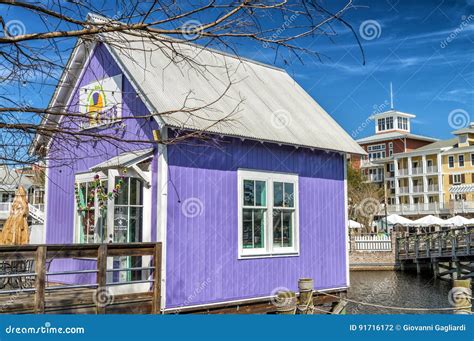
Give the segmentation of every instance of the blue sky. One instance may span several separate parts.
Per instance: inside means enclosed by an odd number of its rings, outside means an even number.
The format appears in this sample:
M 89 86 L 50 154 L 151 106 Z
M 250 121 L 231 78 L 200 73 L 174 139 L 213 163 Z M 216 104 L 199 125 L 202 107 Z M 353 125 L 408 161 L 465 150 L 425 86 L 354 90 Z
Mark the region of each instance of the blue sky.
M 329 57 L 322 62 L 306 57 L 304 64 L 294 63 L 285 67 L 304 88 L 354 137 L 360 138 L 374 133 L 373 123 L 359 133 L 353 133 L 359 126 L 363 128 L 368 117 L 374 112 L 389 109 L 389 84 L 393 81 L 395 109 L 415 114 L 412 127 L 413 132 L 439 138 L 450 138 L 453 128 L 448 121 L 449 113 L 455 110 L 464 110 L 474 122 L 474 48 L 474 15 L 474 0 L 445 1 L 441 0 L 421 1 L 382 0 L 378 1 L 355 1 L 356 9 L 349 11 L 345 17 L 352 25 L 359 36 L 366 55 L 366 65 L 362 65 L 361 57 L 355 38 L 345 29 L 329 43 L 327 38 L 314 39 L 312 44 L 321 44 L 320 51 Z M 273 61 L 273 52 L 259 49 L 251 57 L 266 62 Z M 368 40 L 360 35 L 359 27 L 375 22 L 376 34 L 367 36 Z M 446 40 L 451 36 L 450 43 Z
M 339 25 L 334 25 L 336 35 L 329 38 L 325 36 L 311 37 L 299 43 L 321 52 L 322 60 L 306 55 L 302 63 L 292 56 L 277 60 L 276 65 L 285 68 L 355 139 L 374 134 L 373 123 L 366 127 L 368 117 L 375 112 L 389 109 L 389 83 L 393 82 L 395 97 L 395 109 L 417 115 L 412 125 L 413 132 L 439 138 L 450 138 L 453 128 L 448 119 L 450 112 L 462 110 L 474 121 L 474 67 L 473 63 L 474 21 L 474 0 L 449 1 L 445 0 L 415 1 L 399 0 L 359 1 L 355 0 L 354 7 L 343 16 L 353 27 L 359 37 L 365 51 L 366 65 L 362 65 L 362 57 L 356 40 L 349 30 Z M 260 45 L 252 44 L 241 44 L 237 50 L 244 56 L 271 64 L 275 63 L 275 51 Z M 46 105 L 54 88 L 50 86 L 34 90 L 22 89 L 23 95 L 27 92 L 29 105 Z M 15 18 L 23 20 L 28 31 L 37 29 L 36 24 L 17 11 L 6 12 L 0 7 L 1 14 L 10 19 Z M 326 1 L 325 5 L 338 8 L 343 1 Z M 369 29 L 364 34 L 363 27 Z M 354 133 L 359 128 L 360 132 Z

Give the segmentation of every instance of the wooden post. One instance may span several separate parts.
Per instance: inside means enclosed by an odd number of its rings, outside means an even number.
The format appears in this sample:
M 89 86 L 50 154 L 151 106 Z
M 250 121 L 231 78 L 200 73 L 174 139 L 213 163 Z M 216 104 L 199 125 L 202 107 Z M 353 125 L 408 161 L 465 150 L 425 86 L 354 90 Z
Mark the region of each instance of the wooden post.
M 154 267 L 153 278 L 154 282 L 153 299 L 153 305 L 152 310 L 153 314 L 161 314 L 161 280 L 162 258 L 162 244 L 157 242 L 155 246 L 154 259 Z
M 101 244 L 98 249 L 97 260 L 97 281 L 96 302 L 96 314 L 106 314 L 106 305 L 102 303 L 99 297 L 103 295 L 103 294 L 107 289 L 106 283 L 107 279 L 107 244 Z
M 313 279 L 309 278 L 301 278 L 298 282 L 299 293 L 298 308 L 297 310 L 298 314 L 308 314 L 312 313 L 314 309 L 313 298 L 314 283 Z
M 433 260 L 432 262 L 433 276 L 436 279 L 440 278 L 439 277 L 439 264 L 437 260 Z
M 472 305 L 471 298 L 472 294 L 471 287 L 471 279 L 465 280 L 453 280 L 453 288 L 450 294 L 452 302 L 457 310 L 454 310 L 454 314 L 471 314 Z
M 46 275 L 46 264 L 47 246 L 38 246 L 36 251 L 35 258 L 35 275 L 36 273 L 35 282 L 35 314 L 44 314 L 45 308 L 45 297 Z

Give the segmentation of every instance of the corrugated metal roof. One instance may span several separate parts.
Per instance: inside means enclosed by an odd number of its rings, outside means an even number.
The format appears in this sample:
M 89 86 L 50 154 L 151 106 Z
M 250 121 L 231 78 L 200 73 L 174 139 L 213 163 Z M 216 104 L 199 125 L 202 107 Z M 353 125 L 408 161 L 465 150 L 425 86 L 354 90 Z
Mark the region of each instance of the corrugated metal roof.
M 379 134 L 374 135 L 363 138 L 357 140 L 358 143 L 367 143 L 381 141 L 398 138 L 409 138 L 422 140 L 427 141 L 438 141 L 438 139 L 421 135 L 414 134 L 410 133 L 403 133 L 396 131 L 392 132 L 391 132 Z
M 90 168 L 91 171 L 97 171 L 110 168 L 125 167 L 129 167 L 143 161 L 149 157 L 153 154 L 153 148 L 148 148 L 148 149 L 126 152 L 120 154 Z
M 359 154 L 365 154 L 364 150 L 350 137 L 328 113 L 283 70 L 226 54 L 184 42 L 173 42 L 173 52 L 169 44 L 145 38 L 138 38 L 120 33 L 113 33 L 113 38 L 120 42 L 121 48 L 109 43 L 108 48 L 126 71 L 157 113 L 163 113 L 183 108 L 180 112 L 160 116 L 164 124 L 173 127 L 206 131 L 226 135 L 301 146 Z M 185 109 L 196 109 L 191 114 Z M 170 57 L 174 58 L 172 63 Z

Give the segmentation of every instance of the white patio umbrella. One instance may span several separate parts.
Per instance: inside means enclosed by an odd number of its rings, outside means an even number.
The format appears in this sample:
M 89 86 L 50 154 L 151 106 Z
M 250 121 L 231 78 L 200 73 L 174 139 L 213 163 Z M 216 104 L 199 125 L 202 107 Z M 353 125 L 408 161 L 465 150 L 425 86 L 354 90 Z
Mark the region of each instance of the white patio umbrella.
M 445 221 L 446 225 L 455 226 L 461 226 L 468 225 L 472 224 L 471 220 L 459 215 L 457 215 L 455 216 L 450 218 Z
M 349 228 L 362 228 L 363 226 L 363 225 L 353 220 L 349 220 L 348 222 Z
M 432 215 L 428 215 L 426 216 L 421 218 L 413 221 L 414 226 L 415 225 L 422 226 L 431 226 L 435 225 L 444 226 L 446 225 L 446 221 L 440 218 L 436 217 Z
M 387 220 L 388 224 L 392 225 L 396 225 L 399 224 L 405 226 L 412 225 L 413 223 L 413 221 L 409 219 L 404 217 L 397 214 L 392 214 L 388 216 L 387 215 Z

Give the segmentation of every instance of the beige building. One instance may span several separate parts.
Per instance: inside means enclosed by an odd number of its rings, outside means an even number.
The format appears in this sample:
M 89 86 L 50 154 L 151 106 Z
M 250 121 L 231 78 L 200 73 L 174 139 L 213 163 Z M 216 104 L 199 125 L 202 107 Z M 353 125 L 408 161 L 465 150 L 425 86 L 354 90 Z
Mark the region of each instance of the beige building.
M 439 215 L 443 217 L 455 214 L 463 214 L 467 216 L 474 216 L 474 123 L 468 127 L 452 132 L 456 137 L 452 139 L 435 142 L 409 152 L 395 154 L 385 163 L 385 181 L 387 208 L 388 213 L 396 213 L 415 218 L 422 215 L 431 214 Z

